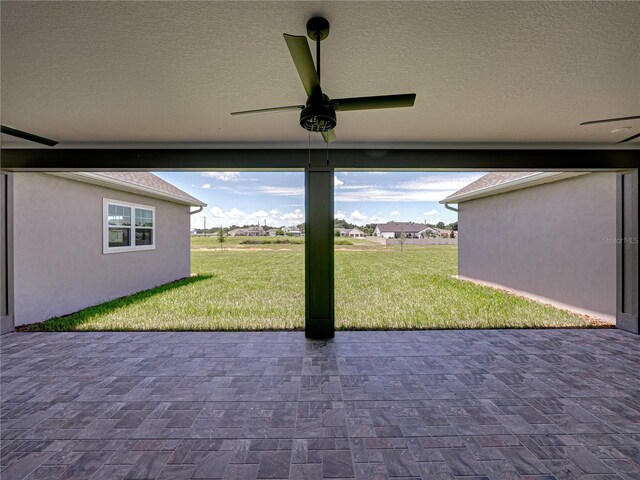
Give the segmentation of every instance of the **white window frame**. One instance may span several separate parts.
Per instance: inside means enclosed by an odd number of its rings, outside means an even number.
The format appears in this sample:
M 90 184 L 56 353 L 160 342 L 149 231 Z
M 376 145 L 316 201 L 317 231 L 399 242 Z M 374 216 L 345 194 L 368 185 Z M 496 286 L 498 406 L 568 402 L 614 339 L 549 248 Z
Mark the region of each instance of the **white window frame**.
M 156 249 L 156 214 L 154 206 L 138 204 L 134 203 L 111 199 L 103 198 L 103 254 L 122 253 L 127 252 L 148 250 L 152 250 Z M 110 205 L 119 206 L 131 208 L 131 232 L 130 236 L 132 245 L 120 247 L 109 247 L 109 240 L 108 209 Z M 135 208 L 150 210 L 153 212 L 153 224 L 151 228 L 152 232 L 152 245 L 135 246 Z M 150 227 L 144 227 L 145 230 Z

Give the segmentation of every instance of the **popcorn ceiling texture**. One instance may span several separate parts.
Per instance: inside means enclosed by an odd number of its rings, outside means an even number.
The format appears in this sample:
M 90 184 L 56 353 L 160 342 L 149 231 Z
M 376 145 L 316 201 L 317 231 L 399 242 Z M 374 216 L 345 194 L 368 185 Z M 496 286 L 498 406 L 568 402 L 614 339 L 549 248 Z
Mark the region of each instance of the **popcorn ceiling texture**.
M 640 114 L 640 2 L 439 2 L 7 2 L 2 3 L 2 123 L 67 143 L 100 142 L 123 144 L 130 142 L 288 142 L 306 146 L 307 133 L 299 127 L 295 111 L 268 116 L 231 118 L 230 111 L 304 103 L 305 95 L 281 33 L 305 35 L 307 18 L 320 13 L 331 21 L 331 36 L 323 42 L 322 85 L 331 98 L 413 92 L 418 94 L 414 109 L 338 113 L 337 135 L 342 144 L 368 145 L 376 142 L 451 143 L 614 143 L 630 133 L 610 134 L 616 124 L 577 126 L 584 120 Z M 640 120 L 625 123 L 640 131 Z

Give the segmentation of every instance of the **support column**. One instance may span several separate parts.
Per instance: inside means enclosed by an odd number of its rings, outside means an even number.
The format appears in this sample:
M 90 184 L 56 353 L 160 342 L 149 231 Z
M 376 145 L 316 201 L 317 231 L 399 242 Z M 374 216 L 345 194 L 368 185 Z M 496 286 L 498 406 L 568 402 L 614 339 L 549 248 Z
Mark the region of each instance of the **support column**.
M 617 173 L 617 233 L 616 237 L 617 249 L 617 304 L 616 327 L 636 334 L 640 333 L 640 299 L 638 291 L 640 280 L 640 275 L 638 245 L 638 225 L 639 221 L 638 208 L 638 170 Z
M 334 202 L 333 194 L 334 180 L 334 169 L 326 164 L 319 166 L 310 165 L 305 170 L 305 214 L 306 218 L 305 229 L 305 337 L 313 339 L 326 339 L 334 337 Z

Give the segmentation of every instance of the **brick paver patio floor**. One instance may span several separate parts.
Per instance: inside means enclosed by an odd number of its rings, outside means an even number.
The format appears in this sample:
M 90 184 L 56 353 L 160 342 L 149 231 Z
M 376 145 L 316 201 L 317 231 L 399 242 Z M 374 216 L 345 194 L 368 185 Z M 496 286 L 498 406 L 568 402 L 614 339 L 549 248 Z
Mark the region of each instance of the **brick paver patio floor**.
M 21 333 L 1 337 L 2 436 L 1 479 L 256 479 L 385 478 L 462 479 L 640 479 L 640 337 L 617 330 L 501 330 L 489 331 L 338 332 L 335 341 L 308 342 L 301 333 Z

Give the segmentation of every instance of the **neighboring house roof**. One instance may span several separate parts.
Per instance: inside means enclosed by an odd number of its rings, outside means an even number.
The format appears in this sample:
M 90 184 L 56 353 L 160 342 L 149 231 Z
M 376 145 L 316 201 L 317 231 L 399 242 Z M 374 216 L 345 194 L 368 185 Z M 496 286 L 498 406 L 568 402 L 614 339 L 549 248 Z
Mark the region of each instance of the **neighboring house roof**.
M 193 206 L 207 206 L 205 203 L 178 188 L 150 172 L 49 172 L 49 174 L 74 180 L 138 194 L 170 201 L 177 203 Z
M 417 233 L 421 232 L 427 228 L 427 225 L 425 224 L 410 222 L 396 222 L 392 221 L 384 224 L 379 224 L 376 228 L 382 233 L 393 233 L 397 232 L 404 233 Z
M 586 172 L 491 172 L 471 183 L 440 201 L 441 204 L 452 203 L 458 203 L 497 194 L 561 180 L 580 175 L 586 174 Z
M 450 230 L 442 229 L 435 227 L 427 227 L 427 229 L 433 232 L 441 235 L 450 233 Z

